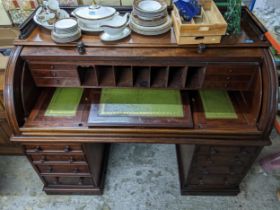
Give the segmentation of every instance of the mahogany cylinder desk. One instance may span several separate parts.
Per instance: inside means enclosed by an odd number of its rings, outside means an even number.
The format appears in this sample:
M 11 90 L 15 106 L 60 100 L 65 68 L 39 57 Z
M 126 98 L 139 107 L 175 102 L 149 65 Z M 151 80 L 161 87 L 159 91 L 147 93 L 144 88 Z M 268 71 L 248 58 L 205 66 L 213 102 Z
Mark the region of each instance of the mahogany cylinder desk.
M 104 43 L 99 40 L 99 35 L 84 34 L 78 42 L 59 44 L 53 42 L 49 32 L 40 28 L 33 23 L 32 17 L 22 26 L 20 38 L 15 41 L 15 48 L 9 62 L 6 74 L 4 96 L 7 117 L 12 129 L 11 141 L 21 144 L 27 157 L 44 184 L 44 191 L 49 194 L 99 194 L 103 193 L 104 179 L 110 144 L 119 143 L 155 143 L 176 145 L 181 192 L 185 195 L 235 195 L 239 193 L 239 185 L 263 147 L 270 144 L 270 135 L 276 111 L 277 89 L 277 80 L 275 68 L 269 49 L 269 42 L 264 38 L 265 29 L 247 9 L 243 7 L 242 16 L 242 31 L 240 35 L 232 36 L 225 36 L 220 44 L 178 46 L 176 41 L 173 30 L 160 36 L 146 37 L 132 33 L 130 37 L 117 42 Z M 186 128 L 172 123 L 162 126 L 151 120 L 149 126 L 116 126 L 109 122 L 94 127 L 88 124 L 91 104 L 95 102 L 102 88 L 144 88 L 175 89 L 180 90 L 182 97 L 189 98 L 183 102 L 188 106 L 190 126 Z M 84 92 L 75 117 L 49 117 L 44 114 L 56 87 L 74 87 L 83 88 Z M 237 119 L 227 119 L 211 120 L 206 118 L 198 91 L 211 90 L 226 90 L 237 114 Z

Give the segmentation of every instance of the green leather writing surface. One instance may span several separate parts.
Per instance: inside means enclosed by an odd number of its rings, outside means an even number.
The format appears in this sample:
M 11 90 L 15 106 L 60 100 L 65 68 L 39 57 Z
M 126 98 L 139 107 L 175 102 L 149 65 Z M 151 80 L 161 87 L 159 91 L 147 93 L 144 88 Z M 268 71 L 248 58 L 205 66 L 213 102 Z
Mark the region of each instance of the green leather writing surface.
M 199 92 L 202 102 L 206 118 L 209 119 L 237 119 L 238 117 L 236 113 L 230 98 L 227 92 L 228 91 L 214 90 L 201 90 Z
M 102 89 L 99 110 L 99 115 L 104 116 L 108 115 L 113 116 L 136 116 L 159 117 L 184 117 L 183 106 L 182 104 L 180 91 L 176 90 L 162 90 L 140 89 L 116 89 Z
M 72 117 L 76 115 L 76 112 L 80 102 L 83 93 L 83 89 L 79 88 L 56 88 L 56 89 L 51 100 L 45 113 L 45 116 L 64 117 Z

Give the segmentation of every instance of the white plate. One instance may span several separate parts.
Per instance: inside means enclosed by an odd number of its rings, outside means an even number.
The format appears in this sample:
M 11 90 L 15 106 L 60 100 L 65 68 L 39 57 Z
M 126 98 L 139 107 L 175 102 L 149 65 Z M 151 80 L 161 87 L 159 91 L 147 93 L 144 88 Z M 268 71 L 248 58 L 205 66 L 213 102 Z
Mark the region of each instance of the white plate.
M 143 26 L 140 25 L 134 22 L 131 18 L 130 25 L 132 28 L 137 30 L 138 31 L 150 32 L 154 32 L 164 30 L 167 28 L 170 28 L 172 24 L 172 21 L 170 17 L 168 15 L 166 22 L 158 26 L 149 27 Z
M 163 34 L 167 32 L 171 29 L 171 26 L 163 29 L 162 30 L 148 31 L 138 30 L 140 29 L 135 28 L 132 26 L 130 26 L 133 31 L 137 33 L 142 35 L 153 36 Z
M 162 7 L 162 6 L 158 1 L 150 0 L 145 0 L 140 2 L 139 2 L 138 6 L 141 10 L 149 12 L 152 12 L 160 10 Z
M 131 30 L 127 27 L 122 31 L 123 32 L 119 34 L 114 36 L 108 34 L 104 32 L 100 37 L 102 41 L 114 41 L 122 39 L 130 35 L 131 34 Z
M 53 30 L 51 36 L 54 41 L 58 43 L 66 43 L 74 41 L 80 38 L 81 36 L 81 31 L 80 28 L 77 32 L 69 36 L 65 37 L 66 36 L 62 37 L 61 37 L 60 33 L 58 36 Z

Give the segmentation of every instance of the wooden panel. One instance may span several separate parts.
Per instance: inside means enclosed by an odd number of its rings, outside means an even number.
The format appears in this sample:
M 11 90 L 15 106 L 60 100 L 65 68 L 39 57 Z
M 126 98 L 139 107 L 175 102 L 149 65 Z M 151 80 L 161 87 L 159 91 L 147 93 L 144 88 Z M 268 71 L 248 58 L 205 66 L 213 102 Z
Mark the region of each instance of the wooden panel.
M 114 66 L 115 73 L 116 77 L 116 80 L 117 86 L 122 87 L 133 87 L 133 76 L 132 67 L 130 66 Z
M 173 88 L 183 88 L 185 87 L 186 79 L 188 72 L 188 67 L 184 66 L 181 67 L 171 66 L 170 65 L 169 70 L 168 87 Z
M 63 64 L 59 63 L 61 64 L 51 63 L 29 63 L 29 67 L 32 71 L 35 70 L 65 70 L 74 71 L 78 68 L 77 67 L 76 65 Z

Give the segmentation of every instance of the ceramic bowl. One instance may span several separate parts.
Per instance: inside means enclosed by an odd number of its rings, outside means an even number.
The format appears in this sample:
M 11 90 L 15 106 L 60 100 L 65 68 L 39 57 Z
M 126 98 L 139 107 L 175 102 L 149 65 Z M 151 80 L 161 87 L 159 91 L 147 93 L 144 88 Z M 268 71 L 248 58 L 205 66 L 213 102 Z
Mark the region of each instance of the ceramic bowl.
M 163 16 L 158 18 L 151 19 L 153 20 L 141 19 L 143 18 L 136 15 L 137 14 L 132 13 L 131 15 L 131 19 L 137 24 L 142 26 L 149 27 L 158 26 L 164 24 L 167 20 L 167 16 Z
M 78 24 L 76 20 L 72 18 L 64 18 L 66 19 L 58 20 L 54 25 L 54 29 L 55 33 L 60 34 L 64 34 L 76 32 L 78 29 Z
M 159 13 L 167 9 L 167 5 L 165 1 L 163 0 L 135 0 L 133 3 L 133 8 L 138 11 L 140 12 L 147 13 L 156 14 L 154 13 Z

